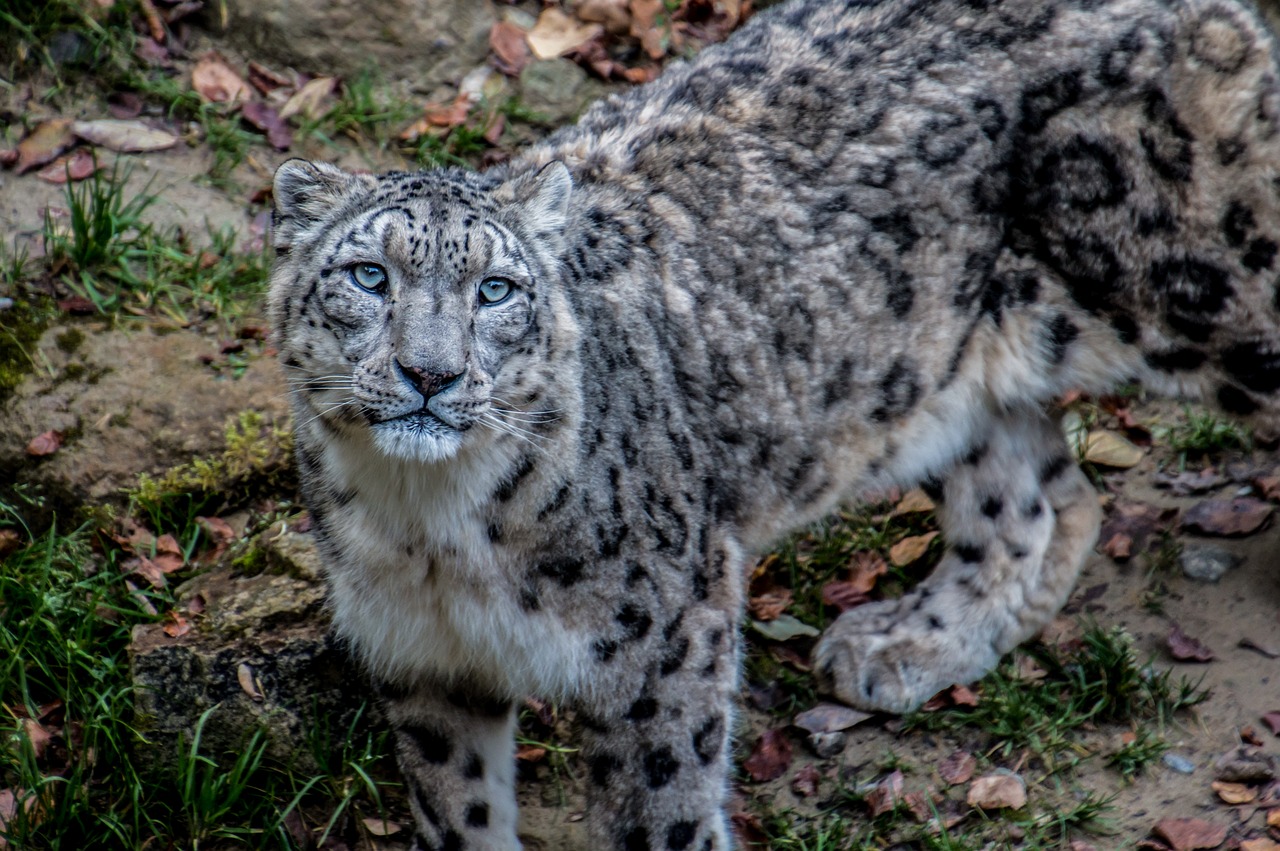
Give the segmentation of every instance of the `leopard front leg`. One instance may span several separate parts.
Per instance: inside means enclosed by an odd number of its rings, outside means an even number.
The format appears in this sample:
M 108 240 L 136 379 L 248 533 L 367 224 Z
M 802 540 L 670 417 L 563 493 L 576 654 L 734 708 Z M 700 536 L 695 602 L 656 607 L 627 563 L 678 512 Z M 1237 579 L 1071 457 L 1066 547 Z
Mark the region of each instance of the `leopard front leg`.
M 605 851 L 657 851 L 663 849 L 702 851 L 728 851 L 731 847 L 723 810 L 727 792 L 728 740 L 737 685 L 738 649 L 733 613 L 707 605 L 688 605 L 662 623 L 654 623 L 646 640 L 619 646 L 601 662 L 600 686 L 580 704 L 585 756 L 589 768 L 588 801 L 590 848 Z
M 515 707 L 512 701 L 479 695 L 464 688 L 448 688 L 424 681 L 408 688 L 381 682 L 376 688 L 395 738 L 397 759 L 404 777 L 416 825 L 413 851 L 513 851 L 521 847 L 516 835 L 517 810 L 514 791 L 514 747 Z
M 873 710 L 907 712 L 950 684 L 974 682 L 993 668 L 1001 656 L 1045 626 L 1066 601 L 1099 528 L 1100 510 L 1093 488 L 1074 463 L 1059 426 L 1038 409 L 1020 409 L 998 415 L 982 441 L 944 477 L 938 513 L 948 550 L 932 575 L 900 599 L 861 605 L 841 615 L 826 631 L 814 652 L 815 670 L 824 688 L 849 704 Z

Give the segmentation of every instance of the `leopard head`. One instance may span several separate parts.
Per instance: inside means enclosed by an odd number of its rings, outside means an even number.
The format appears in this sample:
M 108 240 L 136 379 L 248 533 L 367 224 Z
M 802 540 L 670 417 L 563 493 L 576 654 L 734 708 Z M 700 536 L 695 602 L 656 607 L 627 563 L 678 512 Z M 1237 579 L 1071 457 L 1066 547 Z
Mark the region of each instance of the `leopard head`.
M 277 254 L 271 277 L 270 300 L 274 330 L 301 427 L 313 421 L 340 430 L 366 431 L 376 449 L 391 456 L 436 463 L 453 457 L 473 434 L 496 430 L 519 434 L 550 376 L 544 366 L 554 339 L 553 295 L 572 185 L 568 170 L 559 162 L 506 179 L 452 169 L 376 176 L 351 174 L 325 164 L 291 159 L 275 173 L 273 241 Z

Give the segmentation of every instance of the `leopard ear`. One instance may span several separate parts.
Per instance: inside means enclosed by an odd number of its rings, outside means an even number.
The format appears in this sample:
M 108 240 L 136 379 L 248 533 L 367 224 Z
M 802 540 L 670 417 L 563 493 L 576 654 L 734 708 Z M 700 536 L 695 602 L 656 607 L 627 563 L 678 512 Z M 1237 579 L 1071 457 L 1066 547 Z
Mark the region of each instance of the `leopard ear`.
M 535 173 L 521 175 L 501 186 L 498 191 L 498 199 L 519 208 L 521 217 L 530 231 L 542 237 L 559 241 L 561 237 L 568 218 L 569 200 L 572 193 L 572 179 L 566 166 L 561 161 L 553 161 Z
M 295 239 L 316 223 L 326 218 L 353 193 L 371 184 L 369 177 L 349 174 L 332 165 L 295 158 L 284 162 L 276 171 L 273 184 L 273 196 L 275 207 L 273 218 L 273 243 L 277 250 L 287 250 Z

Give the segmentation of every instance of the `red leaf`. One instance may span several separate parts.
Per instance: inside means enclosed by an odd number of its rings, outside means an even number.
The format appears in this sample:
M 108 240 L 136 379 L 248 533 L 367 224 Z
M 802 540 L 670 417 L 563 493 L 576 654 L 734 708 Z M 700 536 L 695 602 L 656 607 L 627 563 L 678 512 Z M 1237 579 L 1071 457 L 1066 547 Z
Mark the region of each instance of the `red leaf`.
M 939 774 L 943 781 L 950 785 L 957 785 L 968 781 L 975 772 L 977 765 L 976 758 L 966 750 L 957 750 L 944 760 L 938 767 Z
M 241 114 L 244 120 L 252 126 L 266 134 L 268 142 L 275 148 L 282 151 L 287 150 L 293 144 L 293 130 L 280 116 L 274 108 L 260 101 L 251 101 L 242 107 Z
M 59 159 L 37 172 L 37 177 L 50 183 L 63 184 L 69 180 L 79 181 L 87 178 L 100 168 L 92 152 L 84 148 L 79 148 L 73 154 Z
M 865 801 L 873 818 L 892 811 L 903 796 L 904 777 L 901 771 L 895 770 L 883 780 L 865 796 Z
M 792 792 L 799 797 L 809 797 L 817 793 L 820 780 L 820 774 L 815 764 L 809 763 L 802 767 L 796 774 L 791 783 Z
M 167 621 L 162 628 L 165 634 L 173 638 L 181 637 L 191 631 L 191 623 L 183 616 L 175 612 L 170 612 L 167 617 Z
M 63 433 L 56 430 L 49 430 L 38 435 L 29 442 L 26 448 L 27 454 L 36 457 L 48 456 L 56 452 L 62 445 Z
M 1206 849 L 1215 848 L 1226 840 L 1227 827 L 1213 824 L 1199 819 L 1181 818 L 1170 818 L 1159 821 L 1153 829 L 1153 833 L 1170 844 L 1175 851 L 1193 851 L 1197 849 Z
M 776 779 L 786 773 L 792 758 L 792 748 L 782 729 L 771 729 L 765 731 L 754 745 L 750 754 L 743 762 L 743 767 L 754 781 L 763 782 Z
M 500 72 L 509 76 L 518 76 L 532 58 L 524 30 L 509 22 L 499 21 L 494 24 L 489 33 L 489 44 L 494 54 L 494 67 Z
M 1210 662 L 1216 657 L 1212 650 L 1197 639 L 1185 634 L 1180 627 L 1175 623 L 1166 639 L 1166 643 L 1173 657 L 1180 661 Z
M 265 66 L 251 60 L 248 64 L 248 82 L 265 95 L 277 89 L 292 85 L 292 80 L 286 76 L 273 71 Z
M 91 315 L 97 312 L 97 309 L 93 302 L 86 298 L 81 296 L 72 296 L 68 298 L 58 301 L 57 306 L 60 310 L 71 315 L 80 316 Z

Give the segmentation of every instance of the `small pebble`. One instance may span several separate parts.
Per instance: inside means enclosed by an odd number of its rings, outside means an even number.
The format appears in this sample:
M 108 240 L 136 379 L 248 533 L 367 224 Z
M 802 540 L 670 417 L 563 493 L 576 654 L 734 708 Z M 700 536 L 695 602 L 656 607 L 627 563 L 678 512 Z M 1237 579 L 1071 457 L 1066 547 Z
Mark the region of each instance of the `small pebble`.
M 807 741 L 810 747 L 817 756 L 824 759 L 834 757 L 845 749 L 847 742 L 847 736 L 842 732 L 832 732 L 826 733 L 819 732 L 809 734 Z
M 6 311 L 12 309 L 15 303 L 12 298 L 4 297 L 0 299 L 0 311 Z
M 1195 769 L 1195 765 L 1188 759 L 1175 753 L 1167 753 L 1161 758 L 1165 765 L 1175 771 L 1184 774 L 1192 774 Z
M 1209 545 L 1189 545 L 1184 547 L 1179 557 L 1179 562 L 1184 574 L 1189 578 L 1204 582 L 1215 583 L 1230 569 L 1238 565 L 1241 559 L 1237 556 L 1221 548 Z

